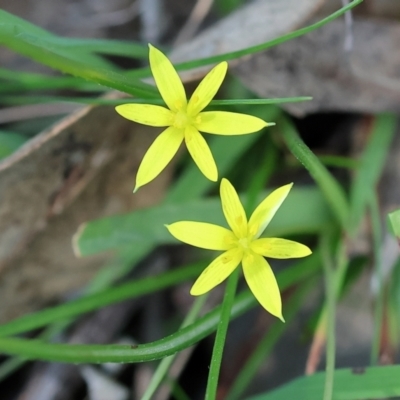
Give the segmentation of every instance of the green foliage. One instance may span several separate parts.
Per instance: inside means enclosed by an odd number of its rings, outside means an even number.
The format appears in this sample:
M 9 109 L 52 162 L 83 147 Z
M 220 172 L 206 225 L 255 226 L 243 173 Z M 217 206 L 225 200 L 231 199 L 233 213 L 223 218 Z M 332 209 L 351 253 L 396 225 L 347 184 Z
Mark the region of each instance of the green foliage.
M 24 143 L 27 141 L 26 137 L 16 133 L 4 132 L 0 131 L 0 159 L 4 158 L 11 154 L 17 149 Z
M 335 371 L 335 385 L 333 393 L 333 398 L 339 400 L 353 400 L 376 399 L 388 398 L 400 396 L 400 382 L 398 378 L 400 371 L 400 366 L 385 366 L 364 368 L 340 369 Z M 246 399 L 249 400 L 270 400 L 305 399 L 313 400 L 322 399 L 324 387 L 325 373 L 320 372 L 310 376 L 306 376 L 295 380 L 288 384 L 269 393 L 256 396 Z
M 399 209 L 388 214 L 389 222 L 390 220 L 391 227 L 395 236 L 400 240 L 400 209 Z
M 370 216 L 373 241 L 374 269 L 379 281 L 379 291 L 376 298 L 374 316 L 375 329 L 371 349 L 371 364 L 377 362 L 384 318 L 387 317 L 390 341 L 398 345 L 399 325 L 400 264 L 396 263 L 391 277 L 385 282 L 382 270 L 382 239 L 376 188 L 395 132 L 396 116 L 389 114 L 376 115 L 367 145 L 358 160 L 334 156 L 317 157 L 305 144 L 291 122 L 276 105 L 288 102 L 309 101 L 308 97 L 273 99 L 241 98 L 249 93 L 235 86 L 241 95 L 231 100 L 213 100 L 210 105 L 252 113 L 266 120 L 278 122 L 274 133 L 307 170 L 316 185 L 307 187 L 296 184 L 266 232 L 267 236 L 307 235 L 319 243 L 311 257 L 291 265 L 277 276 L 281 290 L 291 289 L 284 306 L 287 324 L 274 323 L 251 353 L 227 395 L 228 400 L 240 399 L 253 378 L 307 298 L 308 292 L 322 272 L 325 278 L 326 296 L 314 331 L 327 340 L 327 360 L 326 371 L 290 382 L 273 391 L 253 397 L 248 400 L 309 399 L 358 399 L 400 396 L 399 366 L 334 370 L 335 354 L 334 318 L 336 305 L 358 276 L 349 279 L 354 262 L 345 251 L 346 237 L 354 237 L 363 218 Z M 167 374 L 174 354 L 197 343 L 211 333 L 217 332 L 213 356 L 211 361 L 207 399 L 215 398 L 226 333 L 230 321 L 257 305 L 250 292 L 235 293 L 238 276 L 233 275 L 228 282 L 224 303 L 203 316 L 197 317 L 205 300 L 200 297 L 179 330 L 159 340 L 133 348 L 125 345 L 72 345 L 48 343 L 55 332 L 59 332 L 80 315 L 123 300 L 153 293 L 195 278 L 204 267 L 204 262 L 174 269 L 159 276 L 145 278 L 113 287 L 114 283 L 158 245 L 177 243 L 162 225 L 185 219 L 224 224 L 224 219 L 214 183 L 201 178 L 195 165 L 184 167 L 160 205 L 123 215 L 113 216 L 85 223 L 73 239 L 76 252 L 83 256 L 109 251 L 116 253 L 115 259 L 103 268 L 84 291 L 81 298 L 22 317 L 0 326 L 0 352 L 16 356 L 0 366 L 0 379 L 21 365 L 26 358 L 78 363 L 135 362 L 163 359 L 145 398 L 150 398 Z M 112 55 L 147 59 L 148 49 L 144 44 L 105 40 L 62 38 L 0 9 L 0 43 L 12 50 L 56 70 L 74 76 L 53 76 L 0 69 L 2 105 L 14 105 L 63 101 L 114 105 L 129 102 L 164 104 L 154 87 L 140 80 L 151 75 L 148 67 L 123 72 L 101 55 Z M 279 151 L 272 138 L 262 141 L 261 137 L 269 132 L 232 138 L 216 137 L 209 142 L 221 176 L 232 174 L 241 189 L 241 199 L 250 209 L 269 193 L 264 188 L 278 168 Z M 362 1 L 356 0 L 329 16 L 311 25 L 259 45 L 229 53 L 182 63 L 176 69 L 184 70 L 257 53 L 312 31 L 340 16 Z M 10 155 L 26 141 L 26 137 L 13 127 L 7 132 L 0 132 L 0 159 Z M 329 170 L 328 165 L 354 170 L 354 177 L 346 189 Z M 92 93 L 103 93 L 108 88 L 116 89 L 135 97 L 127 99 L 91 98 Z M 30 92 L 71 88 L 81 93 L 74 98 L 58 94 L 30 94 Z M 400 242 L 400 209 L 387 215 L 393 231 Z M 41 337 L 35 340 L 10 337 L 39 328 L 45 328 Z M 235 8 L 241 1 L 219 0 L 219 6 L 226 12 Z M 255 148 L 261 161 L 248 151 Z

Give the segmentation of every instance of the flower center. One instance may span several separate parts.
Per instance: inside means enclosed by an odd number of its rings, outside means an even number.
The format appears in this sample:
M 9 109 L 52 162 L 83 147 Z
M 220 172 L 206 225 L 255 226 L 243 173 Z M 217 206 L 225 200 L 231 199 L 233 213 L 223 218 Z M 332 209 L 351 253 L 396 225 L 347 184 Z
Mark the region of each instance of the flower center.
M 184 129 L 184 128 L 192 123 L 191 118 L 190 119 L 186 112 L 178 111 L 177 113 L 176 111 L 175 117 L 173 122 L 173 126 L 179 129 Z
M 243 248 L 244 252 L 245 251 L 250 249 L 250 246 L 251 240 L 250 240 L 247 238 L 242 238 L 238 240 L 239 245 Z

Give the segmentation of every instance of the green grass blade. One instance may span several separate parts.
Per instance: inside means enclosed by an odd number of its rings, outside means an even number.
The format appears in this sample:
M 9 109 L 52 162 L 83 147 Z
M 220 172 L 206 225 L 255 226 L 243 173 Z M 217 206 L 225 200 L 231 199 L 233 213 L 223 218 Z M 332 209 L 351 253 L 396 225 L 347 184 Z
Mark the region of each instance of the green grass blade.
M 221 308 L 221 312 L 218 325 L 211 358 L 205 396 L 205 400 L 215 400 L 217 397 L 217 393 L 220 370 L 227 333 L 231 316 L 231 313 L 234 301 L 239 278 L 240 269 L 238 267 L 229 277 L 225 288 L 225 292 Z
M 373 326 L 373 334 L 371 348 L 371 365 L 377 365 L 379 361 L 379 357 L 382 334 L 382 327 L 384 326 L 385 288 L 383 266 L 383 258 L 382 245 L 383 241 L 381 225 L 381 217 L 377 195 L 372 195 L 369 202 L 371 226 L 372 230 L 372 242 L 374 261 L 373 259 L 374 272 L 377 283 L 377 292 L 375 297 Z
M 19 97 L 28 100 L 31 96 L 24 95 L 29 91 L 52 89 L 67 89 L 71 88 L 82 91 L 98 92 L 102 92 L 106 90 L 106 88 L 94 83 L 86 81 L 80 78 L 69 76 L 49 76 L 37 73 L 30 73 L 11 70 L 4 68 L 0 68 L 0 80 L 4 80 L 0 87 L 0 93 L 7 96 L 3 99 L 2 95 L 2 100 L 9 100 L 10 102 L 16 102 Z M 21 95 L 17 95 L 13 93 L 24 93 Z M 19 104 L 22 101 L 18 101 Z
M 16 133 L 12 133 L 0 131 L 0 159 L 4 158 L 11 154 L 23 144 L 27 141 L 27 138 L 24 136 Z
M 320 243 L 322 263 L 324 272 L 326 312 L 326 329 L 327 333 L 326 354 L 326 372 L 324 389 L 323 400 L 332 400 L 334 384 L 334 377 L 336 353 L 336 339 L 335 330 L 337 293 L 335 285 L 336 277 L 336 273 L 340 273 L 339 265 L 335 267 L 331 249 L 334 238 L 334 230 L 329 229 L 321 235 Z
M 137 346 L 123 345 L 82 345 L 52 344 L 42 343 L 37 340 L 4 337 L 0 337 L 0 352 L 10 355 L 15 355 L 30 359 L 77 363 L 129 362 L 144 362 L 163 358 L 193 345 L 214 331 L 220 321 L 221 305 L 211 311 L 194 323 L 179 331 L 158 341 Z M 309 278 L 315 274 L 319 267 L 315 270 L 302 268 L 301 264 L 295 265 L 276 275 L 280 289 L 284 290 L 290 286 Z M 237 297 L 232 308 L 231 318 L 236 318 L 257 304 L 252 292 L 245 291 Z
M 98 53 L 110 55 L 115 55 L 148 60 L 149 53 L 148 46 L 137 42 L 103 39 L 70 38 L 59 37 L 57 36 L 53 36 L 47 39 L 47 42 L 60 49 L 88 52 Z
M 7 12 L 3 10 L 0 10 L 0 25 L 7 24 L 14 26 L 18 26 L 26 33 L 45 40 L 52 40 L 58 37 L 49 32 L 25 20 Z M 110 69 L 115 68 L 111 63 L 95 54 L 91 54 L 90 52 L 80 50 L 76 51 L 75 48 L 63 49 L 58 45 L 58 51 L 61 53 L 66 52 L 69 56 L 69 58 L 82 61 L 91 65 Z
M 399 209 L 388 214 L 388 218 L 392 229 L 394 234 L 398 240 L 400 245 L 400 209 Z
M 167 375 L 168 371 L 172 364 L 175 359 L 175 355 L 172 355 L 163 359 L 158 366 L 150 382 L 147 387 L 145 392 L 142 396 L 141 400 L 151 400 L 154 394 L 159 386 Z M 190 310 L 182 324 L 181 329 L 191 324 L 196 320 L 198 315 L 203 307 L 206 301 L 208 296 L 204 295 L 196 298 Z
M 151 242 L 159 244 L 172 244 L 177 242 L 169 233 L 163 224 L 168 224 L 182 220 L 202 221 L 221 225 L 225 225 L 219 198 L 207 198 L 178 203 L 169 203 L 123 215 L 111 216 L 84 224 L 76 234 L 74 238 L 74 248 L 76 253 L 84 256 L 120 248 L 127 245 L 141 246 Z M 295 187 L 283 204 L 275 217 L 267 228 L 265 234 L 269 236 L 284 236 L 305 233 L 317 233 L 332 222 L 332 217 L 325 201 L 320 191 L 315 188 Z M 260 200 L 266 197 L 271 190 L 260 195 Z M 246 197 L 242 195 L 242 201 L 246 201 Z M 299 203 L 302 207 L 299 213 Z
M 400 396 L 400 365 L 390 366 L 371 367 L 367 368 L 343 369 L 336 370 L 334 375 L 335 385 L 333 392 L 333 398 L 336 400 L 351 400 L 380 399 Z M 318 400 L 322 399 L 324 387 L 325 375 L 324 371 L 313 375 L 299 378 L 269 393 L 257 395 L 246 400 L 280 400 L 297 399 Z
M 339 168 L 343 168 L 352 170 L 357 168 L 359 166 L 359 162 L 358 161 L 353 159 L 353 158 L 341 156 L 333 155 L 319 155 L 318 157 L 321 162 L 326 166 Z
M 187 267 L 179 269 L 156 276 L 151 276 L 93 294 L 87 296 L 52 308 L 43 310 L 32 314 L 27 314 L 0 326 L 0 337 L 17 334 L 41 327 L 53 322 L 74 316 L 103 307 L 104 306 L 125 300 L 134 298 L 163 289 L 195 277 L 204 269 L 205 263 L 198 263 Z
M 0 23 L 0 43 L 6 46 L 12 50 L 50 67 L 72 75 L 80 77 L 105 86 L 110 87 L 135 96 L 147 98 L 158 98 L 160 97 L 156 89 L 152 86 L 132 78 L 128 78 L 124 75 L 113 71 L 94 67 L 91 65 L 66 56 L 64 53 L 60 53 L 46 42 L 46 38 L 33 35 L 27 32 L 19 25 L 15 25 L 8 23 Z
M 114 105 L 114 106 L 122 104 L 152 104 L 165 106 L 165 102 L 161 99 L 144 99 L 132 98 L 110 99 L 104 98 L 82 97 L 60 96 L 32 95 L 34 96 L 20 95 L 4 95 L 0 98 L 3 104 L 25 104 L 34 103 L 71 102 L 87 104 Z M 239 105 L 271 105 L 288 103 L 301 102 L 310 100 L 310 97 L 295 97 L 291 98 L 259 99 L 243 99 L 221 100 L 212 100 L 208 106 L 217 106 L 221 107 Z M 66 81 L 68 86 L 70 82 Z M 43 85 L 47 85 L 45 81 Z M 59 83 L 62 85 L 63 81 Z
M 336 180 L 323 165 L 315 154 L 309 149 L 301 138 L 293 125 L 287 118 L 279 120 L 279 128 L 281 128 L 281 133 L 289 149 L 293 154 L 304 166 L 309 172 L 320 188 L 325 197 L 327 202 L 331 207 L 332 211 L 344 230 L 348 224 L 349 206 L 343 189 Z
M 382 114 L 374 118 L 374 123 L 368 143 L 360 159 L 359 167 L 356 172 L 355 178 L 352 184 L 350 194 L 350 218 L 351 216 L 350 229 L 352 234 L 356 234 L 356 232 L 363 216 L 364 216 L 367 205 L 374 194 L 375 189 L 384 167 L 392 141 L 396 131 L 397 121 L 397 116 L 390 114 Z
M 306 34 L 315 30 L 340 17 L 353 8 L 360 4 L 364 0 L 353 0 L 353 1 L 325 18 L 324 18 L 317 22 L 305 27 L 281 36 L 278 38 L 253 46 L 243 49 L 235 51 L 186 62 L 175 64 L 175 68 L 178 70 L 186 70 L 219 62 L 231 60 L 248 55 L 263 51 L 275 46 Z M 150 68 L 142 68 L 130 72 L 130 76 L 133 76 L 137 78 L 144 78 L 150 76 Z
M 284 304 L 285 312 L 284 312 L 286 324 L 283 324 L 279 321 L 275 321 L 253 352 L 251 356 L 242 367 L 238 375 L 235 379 L 225 400 L 236 400 L 240 399 L 243 393 L 249 385 L 259 368 L 272 351 L 274 346 L 289 326 L 294 317 L 299 310 L 305 297 L 316 283 L 315 279 L 310 279 L 299 287 L 296 290 Z M 312 258 L 312 262 L 319 261 L 315 258 Z M 306 262 L 303 267 L 307 268 Z

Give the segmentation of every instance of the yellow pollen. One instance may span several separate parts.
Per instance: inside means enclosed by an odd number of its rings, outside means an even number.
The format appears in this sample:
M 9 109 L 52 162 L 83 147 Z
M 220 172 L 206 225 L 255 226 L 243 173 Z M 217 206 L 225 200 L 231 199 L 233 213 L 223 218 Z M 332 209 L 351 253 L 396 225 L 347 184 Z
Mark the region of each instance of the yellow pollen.
M 239 245 L 245 250 L 248 250 L 251 242 L 248 238 L 242 238 L 238 240 Z
M 191 124 L 191 121 L 188 116 L 185 112 L 178 111 L 175 115 L 174 121 L 173 122 L 173 126 L 177 128 L 182 129 Z

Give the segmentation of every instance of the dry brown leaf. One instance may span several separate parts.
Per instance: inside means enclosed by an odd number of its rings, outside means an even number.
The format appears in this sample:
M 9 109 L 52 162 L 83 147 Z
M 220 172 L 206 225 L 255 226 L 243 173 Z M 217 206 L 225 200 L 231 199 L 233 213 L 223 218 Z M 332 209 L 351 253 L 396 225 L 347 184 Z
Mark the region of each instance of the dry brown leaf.
M 285 105 L 286 109 L 294 114 L 300 115 L 320 111 L 332 111 L 365 112 L 375 113 L 385 111 L 400 111 L 400 23 L 368 19 L 356 19 L 354 23 L 354 45 L 351 54 L 344 51 L 345 32 L 343 20 L 336 20 L 311 33 L 271 49 L 242 63 L 234 69 L 234 74 L 240 78 L 243 83 L 261 97 L 312 96 L 314 101 Z
M 135 124 L 119 116 L 112 107 L 86 107 L 65 118 L 53 127 L 37 136 L 11 156 L 0 163 L 0 304 L 0 321 L 4 321 L 23 313 L 30 311 L 53 299 L 57 298 L 72 290 L 82 287 L 101 266 L 106 256 L 78 259 L 74 256 L 71 247 L 71 238 L 81 223 L 104 216 L 151 205 L 159 201 L 169 180 L 171 167 L 156 180 L 133 195 L 132 191 L 137 168 L 145 152 L 157 133 L 156 129 Z

